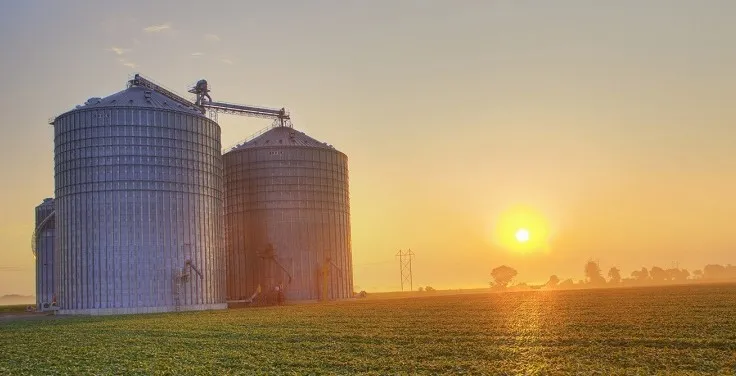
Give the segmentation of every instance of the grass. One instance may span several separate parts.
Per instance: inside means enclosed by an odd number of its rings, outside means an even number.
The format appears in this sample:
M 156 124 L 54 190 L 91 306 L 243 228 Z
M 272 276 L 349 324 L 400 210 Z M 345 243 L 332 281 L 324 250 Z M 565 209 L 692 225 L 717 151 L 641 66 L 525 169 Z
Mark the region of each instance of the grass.
M 16 304 L 14 305 L 0 305 L 0 313 L 10 313 L 21 312 L 25 312 L 26 308 L 27 308 L 28 304 Z
M 541 291 L 495 294 L 480 294 L 380 300 L 374 299 L 316 305 L 301 305 L 208 312 L 105 317 L 82 317 L 0 322 L 0 374 L 14 375 L 33 374 L 116 374 L 139 375 L 164 374 L 341 374 L 403 375 L 412 374 L 557 375 L 561 374 L 612 375 L 733 375 L 736 371 L 736 286 L 684 286 L 573 291 Z

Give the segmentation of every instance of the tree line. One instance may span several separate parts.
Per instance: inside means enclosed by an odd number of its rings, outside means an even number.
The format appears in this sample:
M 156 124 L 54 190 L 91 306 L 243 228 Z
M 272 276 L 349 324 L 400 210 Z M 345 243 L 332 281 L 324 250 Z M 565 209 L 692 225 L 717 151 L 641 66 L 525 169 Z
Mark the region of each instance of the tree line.
M 497 289 L 505 289 L 512 288 L 516 289 L 533 288 L 561 289 L 581 287 L 625 286 L 648 285 L 678 284 L 702 282 L 736 281 L 736 266 L 729 265 L 709 264 L 700 269 L 691 272 L 686 269 L 681 269 L 676 267 L 664 269 L 658 266 L 652 266 L 649 270 L 645 267 L 633 271 L 627 276 L 622 275 L 621 270 L 615 266 L 610 268 L 605 275 L 598 263 L 589 259 L 584 266 L 583 271 L 584 279 L 574 280 L 570 278 L 562 280 L 556 275 L 551 275 L 545 284 L 536 286 L 530 286 L 525 283 L 513 283 L 518 273 L 514 268 L 504 265 L 494 268 L 491 272 L 491 278 L 490 287 Z

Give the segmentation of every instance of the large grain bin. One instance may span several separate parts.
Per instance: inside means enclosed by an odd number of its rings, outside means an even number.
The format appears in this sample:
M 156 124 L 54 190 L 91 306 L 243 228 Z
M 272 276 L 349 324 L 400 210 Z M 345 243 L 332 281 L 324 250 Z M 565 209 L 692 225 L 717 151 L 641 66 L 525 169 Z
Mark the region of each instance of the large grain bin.
M 347 155 L 288 126 L 277 126 L 255 138 L 232 149 L 224 155 L 226 244 L 228 256 L 228 298 L 233 301 L 248 300 L 260 287 L 266 293 L 273 291 L 276 286 L 284 289 L 287 300 L 341 299 L 353 296 L 353 289 L 348 171 Z
M 111 314 L 216 309 L 226 308 L 221 141 L 220 127 L 197 110 L 163 95 L 132 84 L 127 89 L 104 98 L 94 98 L 55 119 L 55 173 L 57 257 L 57 296 L 61 314 Z
M 53 198 L 45 198 L 42 203 L 35 208 L 35 228 L 32 241 L 32 247 L 36 263 L 36 306 L 37 310 L 44 311 L 50 309 L 55 292 L 54 283 L 54 237 L 55 231 L 54 202 Z

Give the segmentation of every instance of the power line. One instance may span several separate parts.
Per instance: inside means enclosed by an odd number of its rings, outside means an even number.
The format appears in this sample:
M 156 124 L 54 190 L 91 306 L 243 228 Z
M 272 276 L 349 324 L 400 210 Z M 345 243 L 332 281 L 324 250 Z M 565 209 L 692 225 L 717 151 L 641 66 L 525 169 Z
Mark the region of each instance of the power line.
M 396 256 L 399 257 L 401 278 L 401 290 L 404 291 L 404 286 L 408 284 L 410 291 L 413 291 L 412 261 L 412 259 L 415 254 L 410 249 L 406 251 L 399 250 Z
M 376 265 L 385 264 L 395 262 L 391 260 L 384 260 L 386 261 L 381 261 L 366 263 L 358 264 L 354 264 L 353 267 L 359 267 Z

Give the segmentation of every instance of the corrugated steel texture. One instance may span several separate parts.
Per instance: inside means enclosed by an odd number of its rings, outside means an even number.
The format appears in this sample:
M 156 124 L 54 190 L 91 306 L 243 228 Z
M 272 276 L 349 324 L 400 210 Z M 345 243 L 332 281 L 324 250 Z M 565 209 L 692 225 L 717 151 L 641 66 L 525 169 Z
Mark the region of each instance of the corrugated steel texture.
M 348 157 L 331 147 L 289 127 L 276 127 L 254 139 L 239 146 L 224 155 L 226 244 L 228 256 L 228 299 L 233 300 L 248 299 L 260 285 L 267 293 L 279 285 L 283 286 L 287 300 L 339 299 L 352 297 L 353 285 L 348 170 Z
M 53 215 L 54 209 L 54 200 L 51 198 L 46 198 L 42 203 L 35 208 L 35 229 L 34 234 L 35 238 L 36 268 L 36 304 L 37 310 L 45 310 L 49 308 L 53 298 L 54 292 L 54 244 L 55 220 Z
M 223 174 L 219 125 L 196 111 L 177 104 L 158 93 L 134 86 L 106 98 L 89 100 L 87 104 L 57 117 L 55 121 L 55 190 L 57 256 L 57 296 L 61 313 L 100 314 L 136 313 L 225 308 L 225 262 L 223 216 Z M 185 268 L 187 258 L 202 274 L 201 278 L 189 268 Z M 182 270 L 189 274 L 188 278 L 182 278 Z

